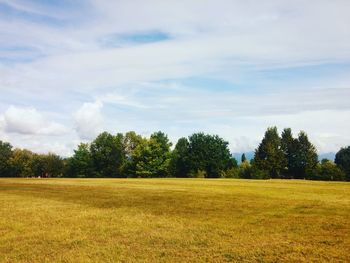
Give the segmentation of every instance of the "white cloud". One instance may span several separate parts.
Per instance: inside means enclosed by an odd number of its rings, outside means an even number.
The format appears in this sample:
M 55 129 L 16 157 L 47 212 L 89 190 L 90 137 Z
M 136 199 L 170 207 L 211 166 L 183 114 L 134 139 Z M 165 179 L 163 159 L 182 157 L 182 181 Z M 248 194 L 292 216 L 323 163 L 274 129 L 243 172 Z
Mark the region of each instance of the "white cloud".
M 101 111 L 103 104 L 99 101 L 92 103 L 84 103 L 78 110 L 74 115 L 75 121 L 76 130 L 81 139 L 87 140 L 91 140 L 103 130 L 103 117 Z
M 314 73 L 306 82 L 304 77 L 309 74 L 301 67 L 314 67 L 331 64 L 350 65 L 350 0 L 293 0 L 241 1 L 237 0 L 169 1 L 148 0 L 146 5 L 143 0 L 118 1 L 94 0 L 85 3 L 84 8 L 64 5 L 54 6 L 20 0 L 8 1 L 0 0 L 18 11 L 12 18 L 0 17 L 0 57 L 6 60 L 0 60 L 0 105 L 33 105 L 35 108 L 9 107 L 0 119 L 1 137 L 19 141 L 25 146 L 40 150 L 40 145 L 48 151 L 53 144 L 47 134 L 64 134 L 56 143 L 55 149 L 67 153 L 77 134 L 83 139 L 92 139 L 103 129 L 118 131 L 135 130 L 143 135 L 162 128 L 173 139 L 201 130 L 219 134 L 231 142 L 231 149 L 245 151 L 256 146 L 267 125 L 290 126 L 296 129 L 306 129 L 322 151 L 330 151 L 350 143 L 350 139 L 341 130 L 349 128 L 343 123 L 350 123 L 348 99 L 350 95 L 349 67 L 344 67 L 341 74 L 335 74 L 332 70 Z M 158 31 L 169 35 L 169 39 L 154 43 L 127 45 L 114 48 L 101 45 L 101 39 L 123 33 L 131 34 Z M 181 79 L 202 76 L 228 80 L 232 83 L 232 89 L 221 90 L 214 86 L 209 89 L 181 84 Z M 69 127 L 73 115 L 76 134 L 72 129 L 65 135 L 63 126 L 37 110 L 43 104 Z M 269 76 L 269 82 L 259 78 L 274 71 L 299 68 L 299 74 L 280 79 Z M 19 16 L 24 12 L 31 17 L 40 16 L 37 20 Z M 36 137 L 20 140 L 19 136 L 32 135 Z M 331 124 L 320 122 L 326 115 Z M 97 101 L 80 105 L 81 101 Z M 118 36 L 110 41 L 116 41 L 118 47 Z M 38 144 L 30 143 L 30 139 L 35 140 Z M 107 123 L 102 115 L 102 106 Z
M 23 107 L 11 106 L 3 113 L 3 122 L 4 130 L 9 133 L 29 134 L 34 135 L 34 134 L 43 135 L 61 135 L 67 133 L 68 129 L 64 125 L 51 121 L 44 117 L 42 113 L 41 113 L 32 107 Z

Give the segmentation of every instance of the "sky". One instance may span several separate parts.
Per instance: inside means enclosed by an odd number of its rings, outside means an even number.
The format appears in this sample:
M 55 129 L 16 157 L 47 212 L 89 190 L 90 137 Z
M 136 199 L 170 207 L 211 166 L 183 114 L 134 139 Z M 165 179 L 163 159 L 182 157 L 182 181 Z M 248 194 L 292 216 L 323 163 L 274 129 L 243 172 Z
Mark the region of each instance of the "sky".
M 152 0 L 75 0 L 0 0 L 0 140 L 11 142 L 14 147 L 27 148 L 36 152 L 52 152 L 69 157 L 80 142 L 90 142 L 103 130 L 114 134 L 133 130 L 145 137 L 158 130 L 164 131 L 174 144 L 180 138 L 199 131 L 219 135 L 229 142 L 231 152 L 245 152 L 254 150 L 262 138 L 267 126 L 277 126 L 280 132 L 284 127 L 291 127 L 295 136 L 301 130 L 305 131 L 321 153 L 334 152 L 350 144 L 350 0 L 344 0 Z

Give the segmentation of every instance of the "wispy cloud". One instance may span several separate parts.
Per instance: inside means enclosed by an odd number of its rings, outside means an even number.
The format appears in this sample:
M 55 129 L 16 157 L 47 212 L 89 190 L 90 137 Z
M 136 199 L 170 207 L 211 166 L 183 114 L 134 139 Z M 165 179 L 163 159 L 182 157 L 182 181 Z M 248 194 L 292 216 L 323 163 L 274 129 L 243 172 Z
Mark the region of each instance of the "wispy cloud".
M 67 155 L 80 139 L 92 139 L 102 128 L 113 132 L 133 129 L 145 135 L 159 128 L 167 132 L 173 140 L 198 130 L 220 134 L 230 141 L 233 151 L 253 149 L 267 125 L 289 126 L 309 132 L 321 151 L 329 151 L 350 143 L 350 139 L 343 131 L 350 122 L 347 99 L 350 95 L 350 34 L 348 28 L 350 21 L 350 2 L 346 0 L 329 1 L 325 0 L 311 1 L 232 1 L 218 0 L 168 2 L 153 0 L 145 2 L 140 0 L 126 1 L 93 0 L 89 1 L 10 1 L 0 0 L 0 92 L 1 138 L 19 142 L 19 146 L 40 147 L 29 142 L 29 133 L 19 132 L 30 129 L 36 125 L 26 122 L 9 125 L 10 121 L 3 118 L 13 111 L 25 109 L 34 116 L 49 111 L 51 116 L 44 126 L 52 126 L 54 130 L 60 130 L 56 124 L 65 126 L 68 132 L 56 135 L 56 149 Z M 35 140 L 41 143 L 42 150 L 52 150 L 47 136 L 51 132 L 35 130 Z M 321 121 L 328 117 L 327 125 Z

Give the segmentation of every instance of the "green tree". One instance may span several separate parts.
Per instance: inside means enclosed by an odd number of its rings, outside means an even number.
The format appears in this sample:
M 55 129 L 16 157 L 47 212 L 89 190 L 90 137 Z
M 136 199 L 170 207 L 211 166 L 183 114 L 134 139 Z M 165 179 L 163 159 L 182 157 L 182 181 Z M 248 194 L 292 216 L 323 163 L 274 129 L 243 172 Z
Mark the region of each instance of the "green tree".
M 84 143 L 80 143 L 75 151 L 74 149 L 74 153 L 72 157 L 68 158 L 66 166 L 66 172 L 65 176 L 70 177 L 94 177 L 94 171 L 92 159 L 90 151 L 90 147 L 89 144 Z
M 244 152 L 241 157 L 241 163 L 245 162 L 247 160 Z
M 286 165 L 284 168 L 283 172 L 283 176 L 287 178 L 292 178 L 297 177 L 297 154 L 298 140 L 294 138 L 292 134 L 292 130 L 289 128 L 287 128 L 282 131 L 281 138 L 281 149 L 286 160 Z
M 165 177 L 169 175 L 170 151 L 171 143 L 168 138 L 165 134 L 159 131 L 152 134 L 149 140 L 145 141 L 137 146 L 134 152 L 134 159 L 136 166 L 136 176 L 141 177 Z
M 147 139 L 143 138 L 142 136 L 137 134 L 133 131 L 130 131 L 125 134 L 123 142 L 123 148 L 125 152 L 126 158 L 123 168 L 123 175 L 124 173 L 126 177 L 135 177 L 136 175 L 136 171 L 135 152 L 137 148 L 137 147 L 141 147 L 141 145 L 146 143 Z
M 209 135 L 202 133 L 194 133 L 189 138 L 188 163 L 189 170 L 193 173 L 197 173 L 199 171 L 205 171 L 205 176 L 210 178 L 221 177 L 224 173 L 227 168 L 229 163 L 231 159 L 231 155 L 228 146 L 228 142 L 224 140 L 217 135 Z
M 304 179 L 309 179 L 315 175 L 313 174 L 317 172 L 318 157 L 316 149 L 314 145 L 310 142 L 306 133 L 302 131 L 298 134 L 296 156 L 296 161 L 295 178 Z
M 123 140 L 123 145 L 125 153 L 127 157 L 128 158 L 132 157 L 133 153 L 138 145 L 142 144 L 144 142 L 144 138 L 140 135 L 136 134 L 134 131 L 130 131 L 126 133 Z
M 37 153 L 33 154 L 31 161 L 31 169 L 33 173 L 33 176 L 44 176 L 45 172 L 45 159 L 43 154 L 35 154 Z
M 341 148 L 336 154 L 335 159 L 335 163 L 345 172 L 346 176 L 346 180 L 350 181 L 350 146 L 349 146 L 345 148 Z
M 317 172 L 314 172 L 311 178 L 309 178 L 315 180 L 334 181 L 341 181 L 345 180 L 346 177 L 344 171 L 343 171 L 332 161 L 325 159 L 323 159 L 318 167 Z
M 245 179 L 251 179 L 251 167 L 250 163 L 246 160 L 240 164 L 239 169 L 239 177 Z
M 280 178 L 282 173 L 286 166 L 286 160 L 284 156 L 283 152 L 281 148 L 281 138 L 280 138 L 276 127 L 269 127 L 265 133 L 263 140 L 255 151 L 254 160 L 255 167 L 259 170 L 265 171 L 273 178 Z
M 123 145 L 123 134 L 118 134 L 114 136 L 107 132 L 103 132 L 91 143 L 90 148 L 91 156 L 94 167 L 96 177 L 122 177 L 122 169 L 125 159 L 125 153 Z
M 19 177 L 29 177 L 34 175 L 32 168 L 33 154 L 31 151 L 24 149 L 15 149 L 10 159 L 10 163 L 12 172 L 11 171 L 12 176 Z
M 10 160 L 12 156 L 12 148 L 11 144 L 6 142 L 0 141 L 0 177 L 7 177 L 11 176 L 11 167 Z
M 187 138 L 184 138 L 184 137 L 179 139 L 172 153 L 171 158 L 171 175 L 177 177 L 188 177 L 189 175 L 190 170 L 189 163 L 189 149 L 190 147 Z
M 227 165 L 227 169 L 236 168 L 238 168 L 238 163 L 236 159 L 232 156 L 231 157 L 228 162 Z
M 64 166 L 63 159 L 59 156 L 53 153 L 48 153 L 50 154 L 42 155 L 43 160 L 44 176 L 53 177 L 62 177 L 64 172 Z

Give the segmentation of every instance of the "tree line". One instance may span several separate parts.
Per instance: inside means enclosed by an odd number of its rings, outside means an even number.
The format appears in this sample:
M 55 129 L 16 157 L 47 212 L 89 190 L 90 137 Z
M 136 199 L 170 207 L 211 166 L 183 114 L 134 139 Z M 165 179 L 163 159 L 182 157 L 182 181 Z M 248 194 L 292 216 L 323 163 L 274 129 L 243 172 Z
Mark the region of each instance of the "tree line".
M 121 178 L 130 177 L 146 178 L 161 177 L 208 178 L 230 178 L 267 179 L 271 178 L 292 179 L 329 180 L 335 181 L 350 180 L 350 147 L 340 149 L 336 155 L 335 162 L 325 159 L 319 162 L 315 146 L 310 142 L 306 133 L 302 131 L 295 138 L 290 128 L 284 129 L 280 135 L 276 127 L 271 127 L 266 130 L 264 137 L 255 151 L 254 158 L 250 161 L 242 154 L 240 165 L 230 152 L 228 142 L 217 135 L 212 135 L 201 133 L 195 133 L 186 138 L 184 137 L 179 139 L 173 149 L 167 135 L 161 131 L 153 133 L 148 139 L 132 131 L 124 134 L 120 133 L 114 135 L 107 132 L 100 133 L 91 143 L 82 143 L 77 146 L 72 157 L 64 158 L 52 153 L 46 154 L 37 154 L 25 149 L 13 149 L 10 143 L 0 141 L 0 177 L 90 177 L 94 178 L 111 177 Z

